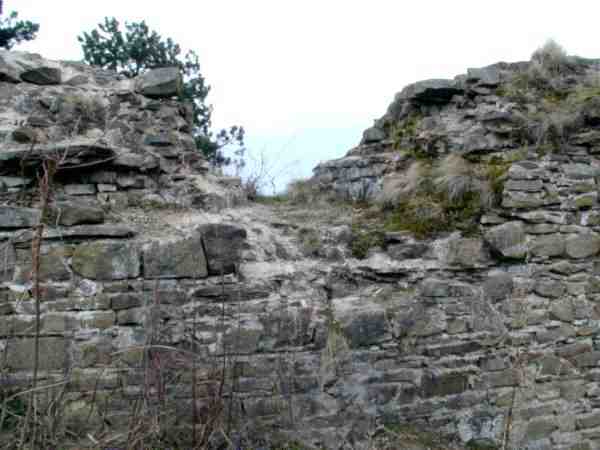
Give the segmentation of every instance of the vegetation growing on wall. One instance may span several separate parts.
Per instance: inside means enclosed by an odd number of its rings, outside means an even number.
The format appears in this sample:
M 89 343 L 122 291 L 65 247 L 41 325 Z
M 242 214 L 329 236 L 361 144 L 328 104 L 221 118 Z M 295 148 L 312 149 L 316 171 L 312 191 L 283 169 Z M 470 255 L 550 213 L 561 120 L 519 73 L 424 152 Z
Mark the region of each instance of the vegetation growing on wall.
M 30 41 L 35 39 L 40 27 L 39 24 L 30 21 L 19 20 L 17 12 L 13 11 L 8 14 L 5 13 L 4 6 L 4 2 L 0 0 L 0 47 L 9 50 L 20 43 L 26 41 Z
M 207 103 L 207 98 L 210 88 L 200 70 L 199 56 L 193 50 L 183 54 L 181 47 L 170 38 L 164 38 L 148 26 L 145 21 L 129 23 L 125 22 L 123 30 L 119 21 L 115 18 L 106 17 L 103 23 L 98 24 L 98 28 L 81 34 L 78 39 L 82 46 L 85 61 L 89 64 L 117 71 L 128 77 L 134 77 L 152 68 L 174 66 L 179 68 L 185 77 L 180 96 L 182 100 L 188 100 L 193 107 L 194 135 L 196 147 L 217 165 L 229 164 L 231 160 L 225 157 L 221 149 L 233 143 L 238 146 L 238 154 L 244 147 L 244 129 L 239 126 L 233 126 L 228 129 L 213 130 L 211 121 L 213 106 Z

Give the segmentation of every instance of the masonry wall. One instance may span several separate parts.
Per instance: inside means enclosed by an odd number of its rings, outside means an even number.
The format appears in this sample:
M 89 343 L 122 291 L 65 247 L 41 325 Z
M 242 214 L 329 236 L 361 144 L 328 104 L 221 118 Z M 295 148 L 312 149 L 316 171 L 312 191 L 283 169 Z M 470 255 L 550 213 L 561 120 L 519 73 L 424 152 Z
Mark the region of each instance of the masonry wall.
M 39 334 L 38 385 L 43 386 L 46 401 L 61 397 L 65 425 L 78 432 L 78 445 L 94 446 L 88 434 L 98 441 L 120 443 L 133 418 L 158 412 L 163 426 L 189 441 L 194 423 L 205 424 L 214 416 L 234 440 L 259 436 L 268 444 L 294 439 L 313 446 L 366 445 L 365 436 L 381 424 L 408 424 L 456 437 L 464 443 L 534 449 L 600 449 L 598 266 L 600 214 L 597 199 L 598 160 L 595 140 L 581 140 L 557 154 L 530 153 L 509 167 L 501 207 L 481 218 L 479 233 L 469 236 L 453 231 L 428 240 L 417 240 L 408 232 L 387 233 L 383 246 L 361 261 L 350 256 L 342 229 L 320 229 L 324 245 L 339 250 L 336 257 L 307 257 L 298 250 L 298 225 L 269 219 L 267 209 L 226 209 L 242 201 L 235 180 L 213 177 L 188 144 L 190 122 L 185 109 L 170 97 L 174 91 L 148 97 L 138 81 L 119 80 L 115 75 L 34 58 L 32 71 L 48 66 L 59 71 L 51 85 L 32 84 L 20 78 L 2 82 L 0 183 L 4 186 L 0 215 L 3 284 L 0 293 L 1 389 L 12 393 L 29 387 L 35 366 L 35 340 Z M 98 96 L 101 121 L 75 126 L 81 113 L 64 96 Z M 40 282 L 40 331 L 36 333 L 36 292 L 32 267 L 32 244 L 40 223 L 44 224 L 38 275 Z M 38 177 L 49 160 L 58 165 L 46 214 L 42 217 Z M 595 132 L 593 120 L 580 133 Z

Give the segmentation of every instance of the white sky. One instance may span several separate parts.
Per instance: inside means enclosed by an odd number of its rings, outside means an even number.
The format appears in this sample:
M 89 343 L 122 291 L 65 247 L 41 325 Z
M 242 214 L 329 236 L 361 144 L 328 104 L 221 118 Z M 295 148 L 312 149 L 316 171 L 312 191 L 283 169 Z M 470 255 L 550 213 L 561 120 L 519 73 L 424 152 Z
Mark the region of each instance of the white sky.
M 280 177 L 279 186 L 291 177 L 308 176 L 318 161 L 340 157 L 358 141 L 363 130 L 384 113 L 395 93 L 408 83 L 429 78 L 450 78 L 470 68 L 498 62 L 524 60 L 549 38 L 555 38 L 569 53 L 600 58 L 600 2 L 589 0 L 504 0 L 498 3 L 469 0 L 174 0 L 4 0 L 5 11 L 17 10 L 21 18 L 40 22 L 41 29 L 37 40 L 16 48 L 37 52 L 50 59 L 82 59 L 82 54 L 76 38 L 82 31 L 91 29 L 106 16 L 114 16 L 123 21 L 145 20 L 164 37 L 171 37 L 184 48 L 196 50 L 200 57 L 202 73 L 212 87 L 208 100 L 215 106 L 214 123 L 218 128 L 239 123 L 246 128 L 249 151 L 256 155 L 262 151 Z

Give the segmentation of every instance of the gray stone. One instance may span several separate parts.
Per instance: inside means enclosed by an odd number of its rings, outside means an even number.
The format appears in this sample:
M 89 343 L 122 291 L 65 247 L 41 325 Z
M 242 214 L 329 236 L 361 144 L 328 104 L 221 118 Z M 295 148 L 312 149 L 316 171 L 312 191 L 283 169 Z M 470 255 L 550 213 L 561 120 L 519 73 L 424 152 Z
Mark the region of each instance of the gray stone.
M 582 429 L 600 427 L 600 413 L 596 413 L 580 417 L 578 417 L 576 421 L 576 427 L 578 430 Z
M 241 256 L 241 252 L 246 240 L 247 234 L 245 229 L 229 224 L 214 223 L 202 225 L 197 228 L 202 236 L 203 243 L 208 266 L 208 271 L 210 275 L 219 275 L 228 274 L 234 272 Z
M 95 242 L 81 244 L 75 249 L 72 259 L 72 267 L 74 271 L 83 277 L 98 280 L 115 280 L 131 278 L 137 278 L 140 274 L 140 256 L 139 251 L 136 245 L 132 243 L 108 242 Z
M 421 292 L 423 296 L 430 297 L 447 297 L 450 293 L 450 289 L 449 282 L 446 280 L 431 279 L 431 278 L 423 281 Z
M 532 193 L 520 191 L 509 191 L 505 190 L 503 195 L 502 206 L 505 208 L 515 208 L 517 209 L 534 208 L 540 207 L 548 204 L 547 200 L 540 193 Z
M 566 244 L 563 236 L 559 234 L 553 234 L 536 237 L 530 245 L 530 251 L 534 256 L 549 257 L 562 256 L 565 252 L 565 248 Z
M 41 337 L 39 340 L 39 370 L 63 370 L 67 365 L 68 358 L 67 349 L 67 342 L 64 338 L 50 337 Z M 33 369 L 35 358 L 35 339 L 31 338 L 12 340 L 11 345 L 8 346 L 7 367 L 14 370 L 29 370 Z
M 56 225 L 69 226 L 87 224 L 98 224 L 104 222 L 104 212 L 102 208 L 90 203 L 71 201 L 62 201 L 56 202 L 51 206 L 52 215 L 51 222 Z
M 600 144 L 600 133 L 596 130 L 591 130 L 574 135 L 570 140 L 573 144 L 591 147 Z
M 515 180 L 511 179 L 506 182 L 504 186 L 505 190 L 510 190 L 530 192 L 539 192 L 543 190 L 544 185 L 543 181 L 538 179 L 534 180 Z
M 362 143 L 370 143 L 379 142 L 387 138 L 385 131 L 376 127 L 372 127 L 368 129 L 363 133 Z
M 155 242 L 145 245 L 143 253 L 144 275 L 148 278 L 202 278 L 208 276 L 207 264 L 200 233 L 196 233 L 188 237 L 176 240 L 164 242 Z
M 526 430 L 525 435 L 526 440 L 532 441 L 539 440 L 548 436 L 559 427 L 554 417 L 549 419 L 535 419 L 531 421 L 528 425 Z
M 500 76 L 500 72 L 498 68 L 494 66 L 488 66 L 481 68 L 469 68 L 467 71 L 467 80 L 478 84 L 482 86 L 494 87 L 500 84 L 501 79 Z
M 96 188 L 94 184 L 69 184 L 64 187 L 66 195 L 71 195 L 75 196 L 82 195 L 96 195 Z
M 132 308 L 138 307 L 142 305 L 142 299 L 140 295 L 136 294 L 118 294 L 110 297 L 110 308 L 116 311 Z
M 39 277 L 41 281 L 63 281 L 68 280 L 72 277 L 68 267 L 68 260 L 72 253 L 72 246 L 54 246 L 52 247 L 42 247 L 39 262 Z M 32 273 L 31 250 L 18 250 L 18 261 L 15 271 L 15 281 L 21 283 L 25 283 L 32 280 Z
M 433 372 L 429 372 L 423 375 L 421 388 L 424 397 L 437 397 L 458 394 L 464 392 L 468 389 L 468 377 L 463 373 L 447 373 L 437 374 Z
M 582 233 L 577 235 L 569 236 L 566 240 L 565 249 L 567 256 L 578 259 L 585 258 L 596 255 L 600 249 L 600 236 L 595 233 Z
M 552 298 L 560 298 L 564 294 L 566 289 L 563 283 L 559 281 L 550 279 L 541 279 L 536 282 L 534 289 L 536 293 L 542 296 Z
M 11 206 L 0 206 L 0 228 L 29 228 L 35 226 L 40 223 L 41 213 L 39 210 L 31 208 L 26 208 Z
M 510 297 L 514 285 L 512 276 L 507 273 L 498 273 L 489 276 L 485 281 L 483 285 L 483 290 L 487 298 L 493 301 L 499 301 Z
M 30 178 L 11 176 L 0 176 L 0 190 L 2 187 L 7 188 L 22 188 L 30 185 L 32 180 Z
M 167 67 L 163 68 L 152 69 L 137 77 L 136 80 L 136 91 L 148 97 L 158 98 L 165 97 L 172 97 L 180 92 L 182 85 L 182 78 L 179 68 L 175 67 Z
M 572 302 L 568 299 L 553 301 L 551 305 L 550 313 L 550 317 L 557 320 L 570 323 L 574 321 L 575 317 L 575 311 Z
M 401 321 L 400 327 L 406 328 L 406 333 L 410 336 L 415 336 L 424 337 L 431 336 L 443 333 L 447 327 L 447 318 L 444 312 L 438 309 L 431 309 L 419 308 L 408 317 Z
M 39 131 L 32 127 L 28 126 L 21 126 L 12 131 L 12 137 L 16 142 L 25 144 L 30 143 L 38 142 L 40 137 Z
M 431 79 L 414 83 L 407 86 L 396 96 L 396 101 L 406 99 L 424 103 L 443 104 L 448 102 L 455 95 L 461 95 L 464 91 L 454 80 L 442 79 Z
M 595 167 L 591 166 L 587 164 L 577 163 L 572 164 L 565 164 L 561 168 L 563 172 L 568 178 L 577 180 L 584 179 L 589 179 L 598 176 L 599 170 Z
M 457 239 L 451 239 L 447 245 L 447 252 L 445 255 L 445 262 L 451 266 L 459 266 L 465 268 L 474 267 L 484 267 L 490 262 L 481 239 L 473 238 L 459 238 Z
M 539 211 L 518 212 L 514 213 L 514 216 L 522 219 L 527 222 L 539 224 L 546 223 L 562 225 L 567 223 L 567 216 L 564 212 L 550 211 Z
M 25 52 L 0 50 L 0 78 L 4 81 L 15 83 L 23 81 L 41 85 L 58 84 L 61 82 L 61 71 L 58 64 L 44 59 L 39 55 Z
M 344 320 L 342 324 L 344 334 L 353 348 L 371 345 L 380 342 L 387 332 L 387 322 L 384 311 L 377 309 L 372 310 L 358 311 L 348 320 Z
M 13 245 L 9 243 L 3 242 L 0 245 L 0 282 L 11 281 L 13 277 L 15 269 L 16 257 L 16 253 Z M 0 303 L 1 306 L 1 300 Z
M 486 242 L 491 246 L 492 250 L 501 256 L 507 258 L 523 259 L 527 254 L 527 250 L 526 236 L 522 222 L 509 222 L 504 224 L 489 228 L 484 235 Z
M 61 69 L 54 67 L 43 67 L 43 66 L 24 71 L 21 75 L 21 79 L 26 82 L 41 85 L 55 85 L 61 83 Z

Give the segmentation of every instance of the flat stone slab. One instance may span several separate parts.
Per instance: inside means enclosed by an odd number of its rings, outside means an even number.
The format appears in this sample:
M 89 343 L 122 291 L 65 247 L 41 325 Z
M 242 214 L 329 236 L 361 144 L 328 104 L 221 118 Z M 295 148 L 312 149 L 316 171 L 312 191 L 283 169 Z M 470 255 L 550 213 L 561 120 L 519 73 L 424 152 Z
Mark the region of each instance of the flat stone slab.
M 37 209 L 20 207 L 10 206 L 0 206 L 0 228 L 27 228 L 35 226 L 39 224 L 41 217 L 41 212 Z
M 72 259 L 72 267 L 75 272 L 84 277 L 96 280 L 116 280 L 140 277 L 140 267 L 141 261 L 139 249 L 136 244 L 128 242 L 94 242 L 79 245 L 74 251 Z
M 181 239 L 170 241 L 155 241 L 144 246 L 143 252 L 144 274 L 146 278 L 205 278 L 208 274 L 207 263 L 203 248 L 202 237 L 200 233 L 196 233 L 192 235 Z
M 159 98 L 164 97 L 171 97 L 177 94 L 181 90 L 182 80 L 180 70 L 176 67 L 166 67 L 150 70 L 137 77 L 135 81 L 136 91 L 139 93 L 148 97 L 155 97 Z

